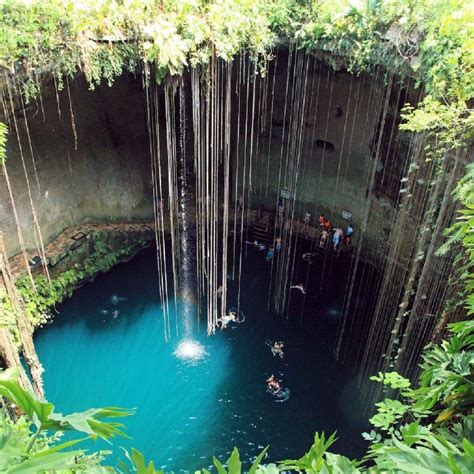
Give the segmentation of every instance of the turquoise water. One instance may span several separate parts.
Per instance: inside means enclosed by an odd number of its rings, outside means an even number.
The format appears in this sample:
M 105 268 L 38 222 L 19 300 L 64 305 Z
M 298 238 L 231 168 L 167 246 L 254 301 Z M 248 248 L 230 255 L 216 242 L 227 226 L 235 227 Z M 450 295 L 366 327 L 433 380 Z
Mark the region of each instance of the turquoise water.
M 131 440 L 115 438 L 112 448 L 101 441 L 89 447 L 114 450 L 108 462 L 115 465 L 124 456 L 120 447 L 135 447 L 167 470 L 190 470 L 210 466 L 212 454 L 224 459 L 236 445 L 245 459 L 252 459 L 266 445 L 270 445 L 267 462 L 303 455 L 310 445 L 316 430 L 330 433 L 337 430 L 339 439 L 332 450 L 353 457 L 361 454 L 365 446 L 359 433 L 365 429 L 364 415 L 358 407 L 357 386 L 350 368 L 337 365 L 333 359 L 333 345 L 345 283 L 344 278 L 335 278 L 320 291 L 320 265 L 316 261 L 310 268 L 314 285 L 309 285 L 305 312 L 301 312 L 302 296 L 293 292 L 288 318 L 279 318 L 267 312 L 267 299 L 269 266 L 257 250 L 250 249 L 244 264 L 241 307 L 246 318 L 244 323 L 208 338 L 205 333 L 205 323 L 199 333 L 196 328 L 193 338 L 205 347 L 205 358 L 192 366 L 177 358 L 174 352 L 181 338 L 174 335 L 171 341 L 164 342 L 163 320 L 158 299 L 154 249 L 147 249 L 129 262 L 122 264 L 80 289 L 58 309 L 54 322 L 36 334 L 36 346 L 45 370 L 46 397 L 63 413 L 110 405 L 136 408 L 136 414 L 125 420 Z M 265 379 L 273 372 L 291 392 L 290 400 L 279 404 L 266 390 Z M 284 358 L 272 357 L 266 340 L 283 340 L 286 344 Z M 230 282 L 229 303 L 234 305 L 238 288 Z M 342 275 L 347 262 L 341 262 L 333 269 L 334 275 Z M 305 275 L 306 264 L 300 263 L 299 270 Z

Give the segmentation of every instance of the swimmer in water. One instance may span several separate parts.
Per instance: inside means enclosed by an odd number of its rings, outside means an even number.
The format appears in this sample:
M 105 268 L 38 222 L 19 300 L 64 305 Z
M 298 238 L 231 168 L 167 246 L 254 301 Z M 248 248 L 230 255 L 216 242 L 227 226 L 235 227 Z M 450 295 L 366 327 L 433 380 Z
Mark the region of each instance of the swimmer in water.
M 245 241 L 246 244 L 250 245 L 254 245 L 257 249 L 261 250 L 265 250 L 265 245 L 262 243 L 260 243 L 256 240 L 252 242 L 250 241 Z
M 284 346 L 284 342 L 280 341 L 276 341 L 271 347 L 271 350 L 274 357 L 278 355 L 281 358 L 285 357 L 284 356 L 283 350 Z
M 226 329 L 229 323 L 233 322 L 237 322 L 237 313 L 234 311 L 229 311 L 229 313 L 223 316 L 216 321 L 221 323 L 221 330 L 222 330 Z
M 217 289 L 216 294 L 217 298 L 221 298 L 222 297 L 223 289 L 222 285 Z
M 308 252 L 302 255 L 303 260 L 304 260 L 309 263 L 307 264 L 312 264 L 312 258 L 315 254 Z
M 302 294 L 306 295 L 306 292 L 302 283 L 297 284 L 299 285 L 292 285 L 291 284 L 290 289 L 296 289 L 302 293 Z
M 267 380 L 266 378 L 267 388 L 270 392 L 274 394 L 278 393 L 281 389 L 280 381 L 276 379 L 274 375 L 272 374 Z
M 110 302 L 112 305 L 116 305 L 121 302 L 125 300 L 126 299 L 125 297 L 121 297 L 117 295 L 112 295 L 110 298 Z

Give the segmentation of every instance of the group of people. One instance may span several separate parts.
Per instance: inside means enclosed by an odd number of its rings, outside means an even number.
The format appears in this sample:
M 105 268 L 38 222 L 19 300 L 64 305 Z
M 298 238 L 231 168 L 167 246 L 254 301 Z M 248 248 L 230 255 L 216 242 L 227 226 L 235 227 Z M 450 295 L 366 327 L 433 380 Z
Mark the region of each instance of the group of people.
M 267 392 L 273 397 L 274 401 L 279 403 L 287 401 L 290 398 L 291 392 L 289 388 L 282 385 L 282 380 L 278 379 L 273 373 L 266 380 Z M 284 343 L 281 341 L 277 341 L 272 344 L 269 344 L 272 351 L 274 357 L 278 356 L 283 359 L 283 351 Z
M 338 251 L 342 245 L 348 246 L 351 245 L 354 232 L 353 224 L 349 224 L 345 230 L 339 228 L 333 227 L 329 219 L 326 218 L 324 214 L 320 214 L 318 221 L 318 224 L 320 231 L 318 243 L 319 247 L 326 249 L 330 241 L 332 243 L 331 247 L 334 251 Z M 312 220 L 312 215 L 311 211 L 307 210 L 303 219 L 304 229 L 308 229 Z M 279 212 L 284 207 L 278 202 L 277 209 Z
M 318 244 L 320 248 L 326 249 L 330 240 L 330 236 L 332 236 L 332 249 L 337 252 L 340 249 L 341 245 L 351 245 L 354 232 L 353 224 L 349 224 L 344 233 L 344 230 L 340 228 L 333 228 L 332 223 L 326 218 L 324 214 L 321 214 L 318 219 L 318 223 L 320 230 L 320 232 Z

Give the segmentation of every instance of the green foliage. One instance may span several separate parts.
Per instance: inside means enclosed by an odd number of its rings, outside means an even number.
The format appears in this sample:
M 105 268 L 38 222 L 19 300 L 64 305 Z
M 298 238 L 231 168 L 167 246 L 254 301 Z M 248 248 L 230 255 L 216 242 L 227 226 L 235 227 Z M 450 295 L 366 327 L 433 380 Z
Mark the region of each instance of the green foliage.
M 384 442 L 372 445 L 368 459 L 376 465 L 376 472 L 399 472 L 429 474 L 434 472 L 459 473 L 473 472 L 474 466 L 474 447 L 468 439 L 464 438 L 461 443 L 453 444 L 444 437 L 434 433 L 427 428 L 422 427 L 417 423 L 403 426 L 398 436 L 394 434 Z
M 454 192 L 455 199 L 460 202 L 462 207 L 458 214 L 457 221 L 444 232 L 447 237 L 446 242 L 442 245 L 438 251 L 438 255 L 444 255 L 451 250 L 457 250 L 455 260 L 458 267 L 458 277 L 462 281 L 464 286 L 463 299 L 469 315 L 474 314 L 474 205 L 474 164 L 468 164 L 466 175 L 459 181 Z
M 393 425 L 398 421 L 406 414 L 409 408 L 409 405 L 402 403 L 398 400 L 386 399 L 384 401 L 376 403 L 377 410 L 377 414 L 370 418 L 369 422 L 376 428 L 386 431 L 393 431 Z
M 336 440 L 334 432 L 326 441 L 324 432 L 320 435 L 315 433 L 314 443 L 306 454 L 299 459 L 282 461 L 278 466 L 280 470 L 287 470 L 310 473 L 329 472 L 336 472 L 355 473 L 360 472 L 357 468 L 358 462 L 351 461 L 343 456 L 328 453 L 327 450 Z
M 40 75 L 53 73 L 59 88 L 63 88 L 63 76 L 74 76 L 78 70 L 83 71 L 92 89 L 104 79 L 110 86 L 123 70 L 135 71 L 137 66 L 152 62 L 156 67 L 158 83 L 166 75 L 180 75 L 186 67 L 208 63 L 213 55 L 228 60 L 244 50 L 256 59 L 266 57 L 279 40 L 296 44 L 354 72 L 371 71 L 378 65 L 400 76 L 415 76 L 424 89 L 425 96 L 416 109 L 407 105 L 403 112 L 403 130 L 427 133 L 431 139 L 426 152 L 427 159 L 441 159 L 450 151 L 465 147 L 474 135 L 474 114 L 470 103 L 474 96 L 474 9 L 471 2 L 460 0 L 370 0 L 355 2 L 351 0 L 326 0 L 309 2 L 304 0 L 232 0 L 208 2 L 204 0 L 84 0 L 80 2 L 57 0 L 11 0 L 0 4 L 0 65 L 20 77 L 21 88 L 27 100 L 39 93 Z
M 56 0 L 23 2 L 19 0 L 0 3 L 0 15 L 2 22 L 0 33 L 0 65 L 12 71 L 26 74 L 24 90 L 29 98 L 35 89 L 28 79 L 42 71 L 52 71 L 60 83 L 63 75 L 73 76 L 78 69 L 83 70 L 92 88 L 104 78 L 110 85 L 124 68 L 133 71 L 138 63 L 149 62 L 154 63 L 161 74 L 180 74 L 187 64 L 198 64 L 207 62 L 213 53 L 224 59 L 230 59 L 241 50 L 247 49 L 255 56 L 265 53 L 274 41 L 274 34 L 269 27 L 266 2 L 262 0 L 245 0 L 218 2 L 208 2 L 201 0 L 169 1 L 149 0 L 130 0 L 125 3 L 119 0 L 105 0 L 101 2 L 86 0 L 81 2 Z
M 395 373 L 382 374 L 370 378 L 399 391 L 401 400 L 386 399 L 382 402 L 376 403 L 377 413 L 369 420 L 375 429 L 392 434 L 399 434 L 399 427 L 404 420 L 413 420 L 420 423 L 426 420 L 434 421 L 436 428 L 445 427 L 450 427 L 453 421 L 470 413 L 474 404 L 474 321 L 465 321 L 449 326 L 453 336 L 437 345 L 431 344 L 425 350 L 422 357 L 423 361 L 421 365 L 422 370 L 418 388 L 410 388 L 409 381 Z M 374 441 L 377 437 L 373 430 L 370 434 L 365 433 L 364 438 Z
M 369 421 L 374 428 L 370 433 L 364 433 L 363 437 L 372 443 L 364 461 L 377 465 L 377 472 L 409 472 L 430 473 L 435 465 L 438 472 L 472 472 L 474 468 L 473 430 L 474 384 L 474 320 L 450 324 L 451 337 L 439 345 L 432 344 L 426 348 L 423 354 L 422 370 L 418 387 L 412 389 L 409 382 L 395 373 L 381 374 L 371 378 L 399 392 L 400 400 L 387 399 L 376 404 L 377 412 Z
M 403 377 L 396 372 L 389 372 L 385 373 L 379 372 L 379 375 L 370 377 L 370 380 L 379 382 L 393 389 L 409 389 L 411 385 L 410 381 L 404 377 Z
M 128 466 L 123 465 L 121 471 L 125 473 L 135 472 L 139 474 L 164 474 L 164 471 L 155 469 L 154 463 L 151 460 L 147 465 L 143 454 L 134 448 L 132 448 L 131 454 L 125 451 L 126 456 L 130 462 L 133 470 L 129 470 Z
M 0 472 L 11 472 L 34 473 L 50 471 L 73 472 L 86 469 L 90 472 L 98 466 L 103 456 L 99 453 L 89 456 L 83 450 L 71 449 L 85 440 L 97 438 L 107 439 L 117 436 L 125 436 L 122 423 L 107 420 L 132 415 L 130 410 L 113 407 L 94 409 L 65 416 L 54 411 L 54 405 L 37 399 L 35 395 L 21 388 L 17 382 L 17 373 L 13 368 L 0 373 L 0 396 L 23 414 L 14 423 L 7 414 L 5 402 L 0 413 Z M 72 431 L 85 434 L 86 437 L 58 443 L 64 431 Z
M 433 414 L 437 414 L 437 421 L 445 424 L 454 418 L 468 413 L 474 405 L 474 321 L 467 321 L 450 325 L 453 336 L 439 345 L 429 345 L 423 354 L 422 371 L 420 379 L 420 386 L 413 393 L 413 397 L 416 401 L 415 407 L 421 410 L 433 410 Z

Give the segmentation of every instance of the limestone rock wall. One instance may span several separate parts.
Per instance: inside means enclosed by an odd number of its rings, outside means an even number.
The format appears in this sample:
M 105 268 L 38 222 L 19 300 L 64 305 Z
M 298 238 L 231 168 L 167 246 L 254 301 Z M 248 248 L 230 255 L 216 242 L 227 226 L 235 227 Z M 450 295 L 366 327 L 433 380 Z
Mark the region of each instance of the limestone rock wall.
M 127 74 L 118 79 L 111 88 L 105 84 L 93 91 L 89 90 L 84 78 L 80 76 L 70 83 L 71 102 L 77 141 L 76 145 L 67 89 L 59 93 L 59 111 L 54 89 L 43 96 L 44 119 L 39 100 L 27 106 L 26 114 L 38 176 L 39 190 L 36 181 L 26 131 L 25 118 L 21 110 L 16 113 L 33 201 L 45 243 L 50 241 L 66 228 L 88 220 L 98 222 L 128 221 L 150 219 L 153 215 L 150 164 L 146 123 L 145 99 L 140 79 Z M 12 186 L 21 229 L 26 246 L 36 248 L 31 208 L 16 135 L 13 130 L 8 137 L 7 168 Z M 20 251 L 15 220 L 4 176 L 0 174 L 0 230 L 4 232 L 7 254 L 12 255 Z
M 43 109 L 39 100 L 27 106 L 26 116 L 36 163 L 39 187 L 36 183 L 26 130 L 26 119 L 21 109 L 16 112 L 33 201 L 46 245 L 66 228 L 86 222 L 110 222 L 153 219 L 153 209 L 145 98 L 141 77 L 125 74 L 111 87 L 104 85 L 90 92 L 82 75 L 70 82 L 72 113 L 67 89 L 59 93 L 59 106 L 52 86 L 43 97 Z M 381 155 L 376 171 L 374 193 L 369 196 L 370 174 L 374 164 L 374 142 L 379 134 L 381 107 L 386 91 L 382 75 L 356 77 L 343 70 L 337 71 L 321 62 L 308 75 L 307 104 L 302 137 L 300 175 L 298 180 L 296 218 L 302 218 L 306 210 L 311 210 L 314 221 L 320 212 L 324 212 L 336 226 L 346 226 L 341 214 L 344 209 L 352 213 L 357 236 L 368 207 L 370 211 L 366 238 L 372 248 L 380 246 L 381 255 L 389 230 L 385 227 L 391 222 L 405 156 L 403 150 L 394 148 L 395 141 L 391 136 L 400 106 L 395 86 L 389 105 Z M 273 105 L 267 96 L 268 122 L 255 136 L 251 207 L 274 211 L 278 195 L 281 151 L 284 129 L 285 92 L 289 52 L 281 51 L 278 56 Z M 36 249 L 32 212 L 16 135 L 10 126 L 7 167 L 11 182 L 21 230 L 27 248 Z M 15 220 L 4 177 L 0 174 L 0 230 L 4 233 L 7 252 L 10 256 L 20 251 Z M 242 133 L 238 146 L 233 137 L 232 156 L 234 171 L 231 181 L 235 182 L 235 165 L 238 157 L 241 167 L 245 137 Z M 241 124 L 245 123 L 245 85 L 233 98 L 233 125 L 237 122 L 237 97 L 241 97 Z M 166 161 L 165 131 L 161 135 L 163 160 Z M 269 81 L 271 85 L 274 68 L 269 64 Z M 192 155 L 188 159 L 188 166 L 192 167 Z

